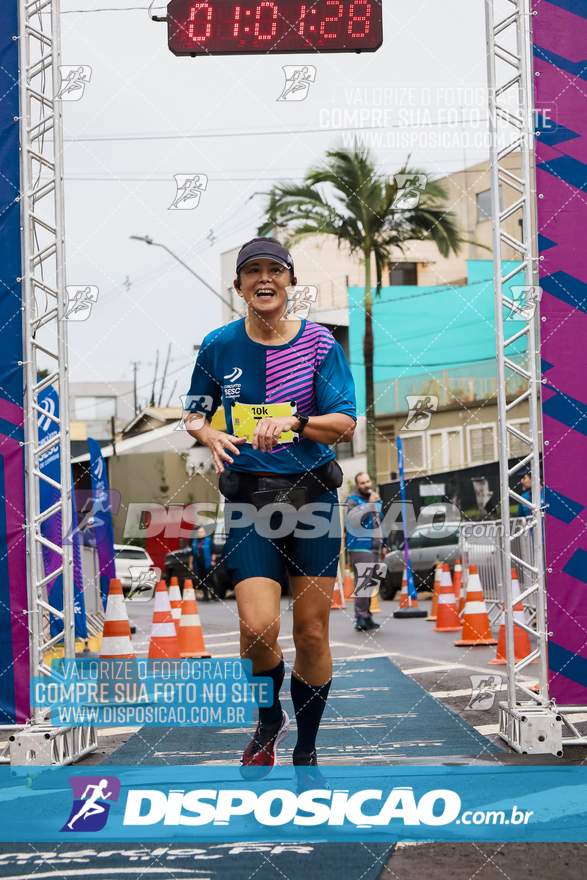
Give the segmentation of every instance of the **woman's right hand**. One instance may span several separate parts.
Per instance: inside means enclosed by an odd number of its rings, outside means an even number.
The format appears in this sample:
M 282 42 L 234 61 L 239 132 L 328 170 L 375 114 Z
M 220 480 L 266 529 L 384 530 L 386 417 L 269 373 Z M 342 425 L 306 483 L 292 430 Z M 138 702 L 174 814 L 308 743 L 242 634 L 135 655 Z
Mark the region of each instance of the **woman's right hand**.
M 233 465 L 234 460 L 229 453 L 230 452 L 236 455 L 240 454 L 239 450 L 237 445 L 241 445 L 246 441 L 246 437 L 238 438 L 225 432 L 213 428 L 206 420 L 203 426 L 197 429 L 190 428 L 189 423 L 189 418 L 185 418 L 186 428 L 189 434 L 208 447 L 212 453 L 216 472 L 218 475 L 225 471 L 223 461 Z M 191 415 L 189 413 L 185 413 L 183 417 Z
M 241 445 L 246 441 L 246 437 L 238 438 L 225 432 L 210 428 L 210 433 L 203 441 L 211 451 L 213 456 L 216 473 L 221 474 L 225 471 L 223 462 L 234 463 L 234 459 L 230 456 L 229 451 L 236 455 L 240 454 L 236 444 Z

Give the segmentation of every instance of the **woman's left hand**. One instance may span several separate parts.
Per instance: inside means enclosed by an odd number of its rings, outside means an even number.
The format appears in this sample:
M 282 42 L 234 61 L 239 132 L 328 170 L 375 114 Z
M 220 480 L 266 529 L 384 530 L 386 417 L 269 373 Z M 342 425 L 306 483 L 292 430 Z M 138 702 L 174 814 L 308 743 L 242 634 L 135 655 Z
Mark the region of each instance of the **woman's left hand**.
M 284 417 L 269 417 L 259 420 L 253 434 L 252 441 L 253 449 L 258 449 L 263 452 L 270 452 L 277 443 L 281 434 L 285 432 L 298 430 L 299 424 L 299 420 L 291 415 Z

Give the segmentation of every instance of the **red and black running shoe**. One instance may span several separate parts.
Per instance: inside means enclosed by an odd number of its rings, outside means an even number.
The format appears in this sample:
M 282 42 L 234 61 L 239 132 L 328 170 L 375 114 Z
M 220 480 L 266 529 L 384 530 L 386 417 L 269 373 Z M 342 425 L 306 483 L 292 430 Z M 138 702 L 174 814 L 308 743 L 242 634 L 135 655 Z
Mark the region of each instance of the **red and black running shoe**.
M 290 720 L 286 712 L 282 710 L 282 721 L 272 726 L 263 726 L 259 720 L 254 736 L 244 752 L 241 761 L 241 776 L 246 779 L 262 779 L 266 777 L 276 763 L 276 749 L 283 741 L 289 732 Z

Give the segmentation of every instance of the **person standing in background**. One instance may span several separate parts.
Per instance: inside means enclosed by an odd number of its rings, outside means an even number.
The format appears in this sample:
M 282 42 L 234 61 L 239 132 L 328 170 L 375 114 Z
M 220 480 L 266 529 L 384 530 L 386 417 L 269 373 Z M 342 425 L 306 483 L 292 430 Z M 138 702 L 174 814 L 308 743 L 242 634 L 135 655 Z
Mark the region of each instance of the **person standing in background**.
M 531 468 L 527 467 L 519 472 L 520 480 L 520 484 L 523 490 L 521 497 L 531 502 L 532 492 L 532 483 Z M 532 515 L 532 511 L 530 507 L 520 502 L 515 516 L 522 517 L 528 517 Z M 544 506 L 544 490 L 541 479 L 541 506 Z
M 204 528 L 200 526 L 196 532 L 196 537 L 192 542 L 192 550 L 189 560 L 188 566 L 195 574 L 200 586 L 203 591 L 202 601 L 209 601 L 211 596 L 213 601 L 220 601 L 215 593 L 212 583 L 212 570 L 216 563 L 216 558 L 213 550 L 212 537 L 206 535 Z M 209 590 L 210 596 L 207 595 Z
M 387 541 L 382 529 L 383 515 L 380 495 L 372 491 L 371 479 L 367 473 L 361 472 L 355 476 L 355 488 L 346 501 L 346 510 L 347 532 L 346 545 L 355 578 L 355 585 L 359 582 L 359 574 L 357 563 L 377 562 L 385 558 L 387 551 Z M 373 620 L 370 610 L 370 595 L 356 595 L 354 603 L 355 617 L 355 630 L 362 631 L 378 629 L 380 625 Z M 360 509 L 366 505 L 370 505 L 369 513 Z M 365 534 L 358 535 L 359 529 Z

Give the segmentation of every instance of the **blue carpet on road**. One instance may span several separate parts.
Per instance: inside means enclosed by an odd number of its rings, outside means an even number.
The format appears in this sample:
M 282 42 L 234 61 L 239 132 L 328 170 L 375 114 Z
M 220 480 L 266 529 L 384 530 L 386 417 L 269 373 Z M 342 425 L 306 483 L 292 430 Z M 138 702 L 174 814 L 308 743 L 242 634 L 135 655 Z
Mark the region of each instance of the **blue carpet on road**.
M 143 880 L 147 877 L 195 880 L 304 880 L 312 876 L 326 880 L 376 880 L 384 868 L 392 849 L 389 844 L 326 843 L 314 844 L 252 844 L 240 843 L 213 845 L 205 843 L 170 845 L 165 843 L 139 844 L 100 843 L 93 844 L 0 844 L 0 877 L 27 880 L 38 877 L 48 880 L 85 877 L 94 880 L 118 880 L 122 877 L 132 880 Z
M 319 760 L 325 763 L 368 764 L 387 764 L 392 757 L 412 759 L 461 755 L 467 756 L 497 753 L 501 750 L 422 688 L 387 658 L 375 658 L 358 661 L 335 661 L 333 683 L 318 738 Z M 103 765 L 165 764 L 237 764 L 251 736 L 251 728 L 176 728 L 144 727 L 104 761 Z M 282 691 L 282 704 L 292 720 L 292 729 L 277 757 L 280 764 L 291 764 L 291 752 L 295 743 L 295 722 L 287 678 Z

